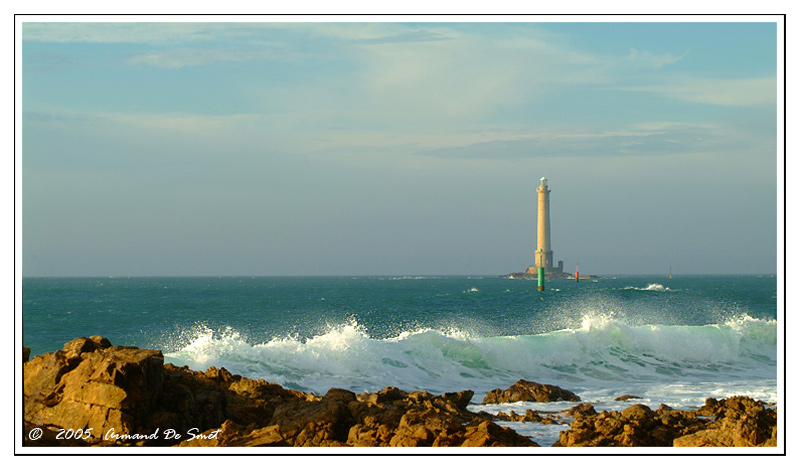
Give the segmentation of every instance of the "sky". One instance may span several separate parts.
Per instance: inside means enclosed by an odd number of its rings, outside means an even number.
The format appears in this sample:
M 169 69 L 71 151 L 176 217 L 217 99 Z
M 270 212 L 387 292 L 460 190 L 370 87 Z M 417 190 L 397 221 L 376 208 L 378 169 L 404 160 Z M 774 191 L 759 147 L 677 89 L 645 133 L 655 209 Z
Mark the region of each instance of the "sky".
M 22 23 L 22 276 L 441 275 L 501 275 L 533 265 L 536 246 L 536 186 L 543 175 L 549 182 L 553 257 L 588 274 L 717 274 L 776 273 L 782 157 L 778 152 L 779 87 L 778 30 L 773 16 L 757 22 L 733 22 L 734 15 L 723 22 L 668 22 L 560 22 L 222 22 Z

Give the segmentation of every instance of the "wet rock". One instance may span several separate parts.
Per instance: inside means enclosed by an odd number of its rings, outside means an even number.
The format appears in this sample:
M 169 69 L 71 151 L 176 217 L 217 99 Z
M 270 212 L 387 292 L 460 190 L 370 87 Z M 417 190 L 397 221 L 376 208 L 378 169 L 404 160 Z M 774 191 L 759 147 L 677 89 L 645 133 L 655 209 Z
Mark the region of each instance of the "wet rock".
M 512 410 L 507 414 L 503 412 L 499 412 L 495 419 L 505 421 L 528 422 L 535 422 L 543 424 L 559 424 L 560 422 L 556 415 L 552 413 L 547 413 L 543 416 L 540 412 L 529 409 L 523 414 L 518 414 Z
M 618 401 L 626 401 L 632 399 L 639 399 L 643 398 L 639 396 L 626 394 L 618 397 L 613 400 Z
M 525 380 L 520 380 L 505 390 L 495 389 L 487 393 L 483 400 L 482 404 L 489 404 L 506 403 L 522 401 L 543 402 L 562 401 L 580 401 L 580 397 L 569 391 L 553 385 L 547 385 Z

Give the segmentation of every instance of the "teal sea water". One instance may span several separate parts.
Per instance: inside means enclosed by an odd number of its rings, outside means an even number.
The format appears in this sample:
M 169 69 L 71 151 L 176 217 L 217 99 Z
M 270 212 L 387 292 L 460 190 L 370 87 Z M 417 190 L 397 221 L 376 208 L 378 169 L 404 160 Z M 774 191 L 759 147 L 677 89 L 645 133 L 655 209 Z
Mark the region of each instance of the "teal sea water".
M 640 402 L 657 407 L 661 403 L 680 408 L 700 406 L 707 396 L 723 398 L 737 393 L 772 402 L 778 400 L 777 373 L 778 362 L 777 281 L 776 276 L 611 276 L 593 280 L 549 280 L 545 292 L 538 292 L 536 281 L 502 279 L 494 277 L 381 276 L 365 277 L 23 278 L 23 342 L 36 355 L 62 348 L 64 343 L 78 336 L 103 335 L 116 344 L 163 350 L 167 362 L 202 370 L 214 365 L 251 378 L 262 378 L 299 390 L 322 393 L 335 386 L 359 392 L 379 390 L 387 386 L 438 393 L 472 389 L 477 403 L 488 390 L 507 387 L 521 378 L 569 388 L 598 408 L 617 409 L 613 397 L 628 393 L 643 397 Z M 514 405 L 477 406 L 491 412 L 511 410 Z

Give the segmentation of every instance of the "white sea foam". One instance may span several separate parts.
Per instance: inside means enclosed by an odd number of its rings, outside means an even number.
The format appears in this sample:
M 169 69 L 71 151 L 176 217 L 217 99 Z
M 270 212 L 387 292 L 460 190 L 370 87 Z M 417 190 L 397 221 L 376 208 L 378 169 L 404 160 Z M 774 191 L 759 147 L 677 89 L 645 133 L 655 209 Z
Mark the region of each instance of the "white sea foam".
M 622 289 L 625 290 L 630 290 L 649 291 L 665 292 L 673 290 L 668 287 L 666 287 L 660 284 L 655 283 L 651 283 L 644 287 L 638 287 L 628 286 Z
M 255 344 L 247 343 L 236 331 L 228 330 L 216 332 L 202 326 L 195 329 L 188 344 L 165 355 L 168 361 L 201 370 L 213 365 L 253 378 L 263 378 L 293 388 L 323 393 L 332 387 L 344 387 L 358 392 L 378 390 L 390 385 L 409 390 L 426 390 L 437 393 L 467 389 L 474 390 L 478 397 L 496 387 L 504 388 L 521 378 L 560 385 L 577 391 L 610 390 L 622 384 L 629 388 L 647 390 L 672 384 L 717 384 L 774 381 L 776 374 L 776 322 L 760 320 L 744 316 L 718 324 L 699 326 L 629 325 L 616 320 L 610 315 L 592 315 L 585 317 L 581 327 L 534 335 L 479 337 L 456 329 L 447 331 L 428 329 L 403 332 L 395 337 L 383 339 L 372 338 L 355 322 L 334 327 L 323 334 L 305 339 L 286 337 Z

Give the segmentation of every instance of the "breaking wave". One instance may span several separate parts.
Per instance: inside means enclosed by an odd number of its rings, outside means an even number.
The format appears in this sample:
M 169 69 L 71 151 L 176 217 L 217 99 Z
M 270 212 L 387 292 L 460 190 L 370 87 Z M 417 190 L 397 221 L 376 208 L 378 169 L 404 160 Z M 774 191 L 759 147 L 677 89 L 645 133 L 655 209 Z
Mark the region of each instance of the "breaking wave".
M 224 367 L 231 372 L 254 378 L 262 378 L 295 389 L 323 393 L 332 387 L 343 387 L 357 392 L 378 390 L 390 385 L 409 390 L 426 390 L 436 393 L 466 389 L 482 393 L 499 386 L 507 386 L 521 378 L 585 389 L 608 387 L 621 382 L 651 384 L 675 381 L 694 382 L 729 380 L 776 379 L 777 321 L 756 319 L 743 315 L 720 323 L 701 326 L 630 325 L 608 316 L 594 314 L 585 316 L 580 327 L 533 335 L 496 336 L 484 337 L 471 335 L 458 330 L 443 331 L 431 329 L 406 331 L 387 339 L 373 339 L 355 321 L 332 327 L 323 334 L 308 338 L 285 337 L 254 344 L 245 341 L 240 333 L 231 329 L 216 331 L 201 324 L 184 333 L 184 343 L 171 352 L 165 347 L 165 359 L 170 362 L 202 371 L 211 366 Z
M 664 287 L 662 284 L 652 283 L 647 286 L 642 288 L 643 287 L 635 287 L 629 286 L 624 288 L 624 290 L 632 290 L 649 291 L 653 291 L 664 292 L 673 290 L 668 287 Z

